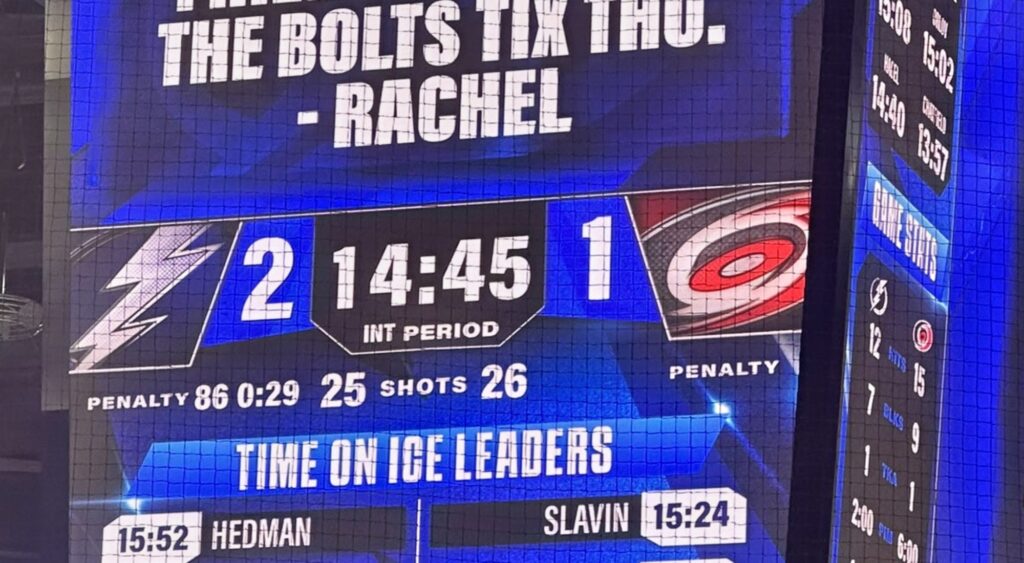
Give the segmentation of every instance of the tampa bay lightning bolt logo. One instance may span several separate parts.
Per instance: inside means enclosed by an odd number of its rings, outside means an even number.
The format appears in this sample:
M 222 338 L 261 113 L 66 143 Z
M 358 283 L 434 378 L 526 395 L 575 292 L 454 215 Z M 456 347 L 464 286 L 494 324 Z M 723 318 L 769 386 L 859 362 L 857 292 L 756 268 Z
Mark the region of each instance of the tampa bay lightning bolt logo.
M 811 191 L 805 187 L 748 190 L 713 199 L 679 211 L 642 234 L 643 247 L 670 337 L 794 330 L 799 328 L 799 308 L 804 294 Z
M 121 264 L 124 264 L 99 288 L 99 296 L 90 300 L 100 302 L 105 309 L 71 346 L 72 373 L 99 371 L 125 371 L 144 368 L 175 367 L 180 363 L 190 361 L 206 312 L 195 313 L 196 304 L 205 310 L 213 296 L 210 287 L 215 286 L 220 274 L 216 267 L 198 280 L 190 280 L 190 276 L 210 260 L 224 245 L 217 233 L 208 233 L 210 225 L 162 225 L 151 232 Z M 96 279 L 118 253 L 132 247 L 129 237 L 110 236 L 94 237 L 83 252 L 89 257 L 76 264 L 76 280 Z M 179 312 L 180 322 L 174 323 L 172 338 L 164 338 L 131 355 L 126 355 L 126 350 L 166 322 L 173 312 Z M 172 292 L 187 280 L 193 281 L 176 301 Z M 164 349 L 184 348 L 184 353 L 173 353 L 169 360 Z M 176 341 L 190 340 L 187 346 L 178 346 Z M 76 288 L 86 293 L 88 288 Z

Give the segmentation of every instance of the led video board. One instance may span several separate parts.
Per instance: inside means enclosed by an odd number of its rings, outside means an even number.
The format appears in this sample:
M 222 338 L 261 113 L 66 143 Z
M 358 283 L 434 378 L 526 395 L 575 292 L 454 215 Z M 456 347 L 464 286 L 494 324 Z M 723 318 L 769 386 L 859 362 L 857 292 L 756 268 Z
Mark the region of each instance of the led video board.
M 1019 248 L 1016 231 L 1019 210 L 1021 97 L 1013 85 L 1020 82 L 1020 46 L 1015 39 L 1024 21 L 1017 3 L 944 0 L 872 0 L 859 3 L 850 105 L 851 142 L 847 147 L 852 246 L 846 321 L 846 341 L 831 540 L 830 561 L 903 561 L 1013 560 L 1021 522 L 1006 516 L 1019 509 L 996 499 L 1014 494 L 1005 469 L 1019 466 L 1015 415 L 1020 395 L 1013 338 L 1019 338 L 1013 303 Z
M 142 4 L 102 0 L 74 0 L 73 13 L 71 223 L 72 561 L 260 561 L 781 561 L 785 546 L 801 310 L 805 280 L 820 13 L 817 0 L 457 1 L 358 5 L 342 2 L 183 0 Z

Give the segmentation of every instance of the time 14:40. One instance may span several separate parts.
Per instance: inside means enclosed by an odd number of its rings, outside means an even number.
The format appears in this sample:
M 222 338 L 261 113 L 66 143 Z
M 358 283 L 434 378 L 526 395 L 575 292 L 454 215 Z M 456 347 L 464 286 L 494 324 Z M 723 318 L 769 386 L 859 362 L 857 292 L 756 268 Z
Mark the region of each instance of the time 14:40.
M 904 102 L 900 100 L 895 92 L 888 94 L 885 81 L 876 74 L 872 76 L 872 110 L 878 113 L 881 120 L 892 128 L 900 138 L 904 137 L 906 121 L 906 110 Z

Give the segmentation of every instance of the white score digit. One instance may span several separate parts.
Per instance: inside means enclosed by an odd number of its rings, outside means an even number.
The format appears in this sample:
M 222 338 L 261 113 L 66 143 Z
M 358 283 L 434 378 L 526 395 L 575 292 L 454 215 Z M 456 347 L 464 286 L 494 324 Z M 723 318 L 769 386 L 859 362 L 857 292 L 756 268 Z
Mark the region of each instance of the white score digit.
M 612 216 L 600 216 L 582 225 L 582 237 L 589 241 L 589 253 L 588 300 L 599 301 L 610 299 Z
M 879 326 L 872 322 L 869 328 L 869 352 L 876 360 L 880 359 L 880 348 L 882 336 L 881 329 Z
M 267 253 L 272 257 L 269 271 L 255 287 L 244 303 L 241 315 L 241 321 L 258 321 L 290 319 L 292 315 L 293 302 L 269 303 L 271 297 L 289 276 L 294 264 L 294 252 L 287 240 L 277 237 L 269 237 L 257 240 L 247 250 L 242 263 L 246 266 L 261 266 Z
M 517 299 L 523 296 L 529 288 L 532 276 L 529 262 L 524 256 L 509 255 L 510 251 L 527 249 L 529 245 L 529 236 L 515 236 L 499 237 L 495 239 L 491 264 L 491 273 L 495 275 L 502 275 L 509 271 L 513 272 L 510 285 L 502 281 L 492 281 L 489 286 L 490 291 L 495 298 L 504 301 L 509 301 Z
M 920 428 L 919 423 L 915 422 L 912 427 L 912 451 L 914 454 L 918 453 L 920 444 Z
M 390 244 L 386 247 L 371 279 L 369 289 L 371 294 L 390 294 L 391 306 L 404 306 L 407 302 L 407 295 L 412 286 L 412 281 L 408 278 L 409 244 L 405 243 Z
M 874 401 L 875 393 L 876 389 L 874 385 L 870 383 L 867 384 L 870 393 L 869 398 L 867 409 L 867 415 L 871 415 L 872 413 L 873 399 Z
M 482 400 L 491 400 L 500 399 L 506 396 L 511 399 L 518 399 L 524 396 L 528 388 L 527 369 L 523 363 L 513 363 L 506 369 L 499 365 L 488 365 L 482 371 L 481 375 L 488 380 L 481 394 Z M 502 384 L 501 390 L 497 387 Z
M 485 284 L 485 278 L 481 272 L 482 250 L 482 239 L 466 239 L 460 241 L 443 276 L 442 285 L 443 290 L 462 289 L 464 294 L 464 302 L 476 302 L 480 300 L 481 289 Z
M 341 310 L 353 309 L 354 304 L 355 276 L 355 261 L 356 251 L 355 247 L 351 246 L 340 249 L 333 254 L 334 263 L 337 265 L 337 273 L 338 275 L 336 309 Z
M 229 390 L 227 384 L 222 384 L 210 385 L 204 384 L 198 386 L 195 391 L 194 408 L 198 411 L 205 411 L 211 408 L 215 410 L 222 410 L 228 406 L 230 401 Z
M 350 372 L 343 375 L 332 372 L 322 376 L 321 385 L 328 388 L 321 402 L 321 408 L 338 408 L 345 406 L 352 408 L 360 406 L 364 403 L 367 395 L 366 387 L 363 382 L 366 376 L 365 372 Z M 342 399 L 336 397 L 343 393 Z
M 925 377 L 926 371 L 924 367 L 917 363 L 915 363 L 914 368 L 915 373 L 914 386 L 914 390 L 919 398 L 923 398 L 925 394 Z
M 870 472 L 870 454 L 871 446 L 866 444 L 865 449 L 864 475 L 865 477 L 869 476 Z
M 282 401 L 285 406 L 294 406 L 298 403 L 301 389 L 299 383 L 294 380 L 289 380 L 284 383 L 282 389 L 283 399 Z
M 916 485 L 915 481 L 911 481 L 909 486 L 910 490 L 909 503 L 909 511 L 912 512 L 914 511 L 914 501 Z

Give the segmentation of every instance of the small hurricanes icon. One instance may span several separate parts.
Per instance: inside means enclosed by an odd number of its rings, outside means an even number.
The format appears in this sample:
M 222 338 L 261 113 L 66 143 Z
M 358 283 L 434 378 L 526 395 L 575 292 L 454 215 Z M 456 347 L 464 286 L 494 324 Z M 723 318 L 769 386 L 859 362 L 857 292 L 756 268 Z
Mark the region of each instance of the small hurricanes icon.
M 923 353 L 930 351 L 934 343 L 934 332 L 931 324 L 928 320 L 921 319 L 916 322 L 913 329 L 913 341 L 916 350 Z

